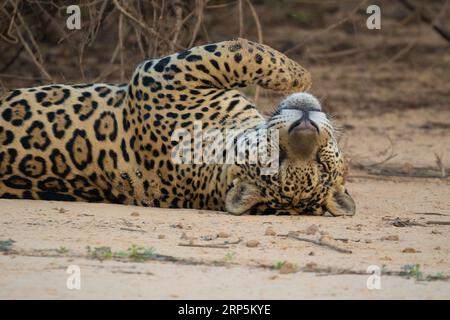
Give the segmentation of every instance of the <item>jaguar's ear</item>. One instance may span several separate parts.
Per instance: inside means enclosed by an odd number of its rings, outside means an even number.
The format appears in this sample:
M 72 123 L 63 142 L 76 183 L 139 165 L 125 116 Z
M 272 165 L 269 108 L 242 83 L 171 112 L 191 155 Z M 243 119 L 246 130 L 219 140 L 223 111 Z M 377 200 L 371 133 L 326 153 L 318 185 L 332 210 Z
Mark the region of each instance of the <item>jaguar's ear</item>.
M 326 206 L 327 210 L 334 216 L 343 216 L 341 215 L 353 216 L 356 211 L 356 207 L 355 203 L 353 199 L 347 191 L 345 187 L 341 185 L 333 190 L 330 195 Z
M 243 182 L 237 179 L 233 182 L 234 186 L 227 192 L 225 202 L 226 210 L 231 213 L 237 215 L 241 215 L 250 209 L 255 205 L 262 200 L 260 193 L 256 186 L 252 184 L 247 182 Z

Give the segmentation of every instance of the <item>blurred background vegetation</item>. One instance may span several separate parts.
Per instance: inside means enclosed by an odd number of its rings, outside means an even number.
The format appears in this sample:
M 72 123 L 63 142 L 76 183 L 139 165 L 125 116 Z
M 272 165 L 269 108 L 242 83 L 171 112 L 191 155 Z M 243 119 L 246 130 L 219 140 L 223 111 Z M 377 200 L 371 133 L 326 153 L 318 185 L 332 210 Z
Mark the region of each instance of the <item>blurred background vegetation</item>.
M 146 59 L 158 57 L 196 45 L 242 37 L 267 44 L 283 52 L 309 69 L 314 77 L 313 91 L 323 100 L 334 97 L 330 107 L 356 105 L 357 109 L 384 108 L 416 108 L 431 104 L 436 107 L 447 107 L 450 89 L 450 67 L 448 30 L 450 30 L 450 5 L 448 0 L 417 1 L 411 0 L 385 1 L 365 0 L 189 0 L 55 0 L 2 0 L 0 7 L 0 87 L 2 91 L 17 87 L 33 86 L 54 82 L 127 82 L 136 65 Z M 378 4 L 382 10 L 381 30 L 368 30 L 366 26 L 366 7 L 371 4 Z M 66 26 L 67 6 L 78 4 L 81 9 L 81 30 L 68 30 Z

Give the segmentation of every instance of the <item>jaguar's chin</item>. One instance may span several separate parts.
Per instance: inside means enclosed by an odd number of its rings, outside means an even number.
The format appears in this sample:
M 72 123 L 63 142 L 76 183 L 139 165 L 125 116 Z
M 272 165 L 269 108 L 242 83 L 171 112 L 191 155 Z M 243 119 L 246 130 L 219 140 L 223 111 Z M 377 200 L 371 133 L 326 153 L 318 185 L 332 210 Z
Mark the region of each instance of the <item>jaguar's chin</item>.
M 314 159 L 318 150 L 319 146 L 319 135 L 318 131 L 314 128 L 308 128 L 304 129 L 295 129 L 290 132 L 289 137 L 289 143 L 291 152 L 296 156 L 305 159 Z

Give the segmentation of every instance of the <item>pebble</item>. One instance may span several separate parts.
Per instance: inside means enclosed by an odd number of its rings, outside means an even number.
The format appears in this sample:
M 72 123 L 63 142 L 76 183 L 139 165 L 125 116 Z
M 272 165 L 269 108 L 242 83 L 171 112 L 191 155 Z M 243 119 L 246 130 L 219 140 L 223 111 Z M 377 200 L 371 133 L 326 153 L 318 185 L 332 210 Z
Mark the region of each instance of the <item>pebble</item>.
M 252 248 L 256 247 L 260 244 L 259 241 L 255 240 L 249 240 L 248 242 L 247 240 L 246 246 L 250 248 Z
M 231 235 L 225 232 L 221 232 L 217 234 L 217 237 L 220 238 L 229 238 L 230 236 Z
M 305 231 L 305 233 L 308 235 L 312 235 L 316 234 L 319 230 L 318 226 L 317 226 L 314 224 L 310 225 Z
M 407 247 L 409 248 L 406 248 L 401 252 L 406 253 L 415 253 L 419 252 L 414 249 L 415 248 Z
M 217 236 L 209 235 L 203 235 L 205 236 L 200 236 L 200 239 L 204 241 L 210 241 L 215 239 L 216 237 L 217 239 Z
M 323 243 L 327 243 L 329 244 L 334 242 L 334 238 L 333 240 L 329 235 L 324 235 L 320 237 L 319 241 Z
M 388 235 L 390 236 L 385 236 L 381 238 L 381 240 L 394 241 L 399 241 L 399 239 L 398 235 Z
M 294 264 L 287 262 L 283 264 L 279 270 L 280 275 L 281 274 L 285 274 L 294 273 L 298 271 L 298 269 Z
M 311 271 L 316 269 L 317 268 L 317 264 L 313 262 L 309 262 L 311 263 L 307 263 L 305 266 L 308 270 L 312 270 Z
M 165 235 L 161 234 L 159 236 L 158 234 L 158 239 L 165 239 Z
M 187 240 L 192 241 L 196 239 L 196 237 L 190 236 L 188 236 L 184 231 L 180 237 L 180 239 L 185 240 Z
M 268 227 L 265 231 L 265 235 L 268 236 L 275 236 L 276 234 L 276 233 L 273 228 L 274 227 Z
M 133 212 L 132 211 L 131 216 L 135 217 L 139 217 L 140 216 L 139 212 Z

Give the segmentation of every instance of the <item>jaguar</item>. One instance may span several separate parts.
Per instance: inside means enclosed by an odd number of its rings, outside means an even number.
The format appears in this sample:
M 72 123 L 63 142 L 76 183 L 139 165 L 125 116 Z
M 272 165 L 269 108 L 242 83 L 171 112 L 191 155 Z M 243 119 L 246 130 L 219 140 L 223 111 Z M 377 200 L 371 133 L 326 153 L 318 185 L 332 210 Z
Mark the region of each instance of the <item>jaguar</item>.
M 199 46 L 157 59 L 147 60 L 138 65 L 129 83 L 120 85 L 110 84 L 60 84 L 13 90 L 0 97 L 0 198 L 104 202 L 171 208 L 192 208 L 225 211 L 234 214 L 309 214 L 354 215 L 355 203 L 345 187 L 346 164 L 336 138 L 336 133 L 329 117 L 323 110 L 319 100 L 307 92 L 311 85 L 311 75 L 307 70 L 281 53 L 267 46 L 242 39 L 235 39 Z M 277 132 L 277 143 L 264 145 L 269 156 L 266 160 L 210 163 L 206 161 L 179 162 L 174 158 L 186 141 L 174 138 L 174 134 L 182 129 L 195 138 L 196 132 L 237 130 L 241 133 L 233 141 L 249 142 L 256 133 Z M 240 88 L 254 85 L 280 92 L 286 96 L 269 117 L 263 115 L 252 101 L 245 96 Z M 187 149 L 198 147 L 208 148 L 208 140 L 200 141 Z M 255 142 L 244 153 L 244 158 L 252 155 Z M 236 147 L 225 148 L 224 152 L 234 152 Z M 269 174 L 264 170 L 270 167 L 277 169 Z

